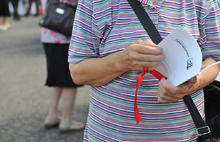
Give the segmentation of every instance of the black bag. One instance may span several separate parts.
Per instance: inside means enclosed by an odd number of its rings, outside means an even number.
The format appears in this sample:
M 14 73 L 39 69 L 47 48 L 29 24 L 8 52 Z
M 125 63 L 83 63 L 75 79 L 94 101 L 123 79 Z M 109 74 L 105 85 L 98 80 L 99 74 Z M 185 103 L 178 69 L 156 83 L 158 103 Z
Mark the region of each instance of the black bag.
M 207 116 L 206 122 L 204 122 L 190 95 L 188 95 L 183 98 L 185 103 L 188 108 L 194 122 L 197 129 L 197 134 L 198 132 L 199 137 L 197 141 L 201 142 L 205 140 L 215 138 L 220 142 L 220 82 L 216 81 L 215 81 L 211 83 L 211 84 L 204 88 L 205 104 L 205 112 L 206 118 Z M 150 37 L 152 41 L 156 44 L 159 44 L 162 40 L 162 39 L 159 33 L 148 15 L 139 1 L 135 0 L 128 0 L 128 1 L 135 13 L 144 28 Z
M 72 33 L 73 24 L 76 8 L 76 6 L 73 6 L 69 4 L 61 2 L 58 0 L 48 0 L 46 6 L 45 12 L 42 17 L 39 23 L 40 26 L 46 28 L 63 34 L 70 37 Z
M 219 103 L 220 97 L 220 82 L 218 81 L 213 81 L 212 83 L 207 86 L 203 89 L 204 91 L 205 102 L 205 106 L 206 122 L 208 123 L 210 122 L 212 118 L 217 117 L 215 116 L 220 115 L 220 101 Z M 220 131 L 219 134 L 220 136 Z
M 203 89 L 204 91 L 205 109 L 206 123 L 210 128 L 212 135 L 213 138 L 219 138 L 218 141 L 220 141 L 220 82 L 218 81 L 213 81 L 212 83 L 207 86 Z M 200 137 L 198 138 L 198 142 L 201 141 L 202 141 Z

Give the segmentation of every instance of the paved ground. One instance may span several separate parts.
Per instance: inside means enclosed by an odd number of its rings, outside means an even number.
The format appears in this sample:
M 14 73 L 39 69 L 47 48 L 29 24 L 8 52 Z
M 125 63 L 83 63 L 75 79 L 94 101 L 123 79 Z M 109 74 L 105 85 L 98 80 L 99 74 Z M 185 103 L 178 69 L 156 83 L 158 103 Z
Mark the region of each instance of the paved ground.
M 83 131 L 72 132 L 63 134 L 59 133 L 58 129 L 45 130 L 42 124 L 45 118 L 47 111 L 49 96 L 49 90 L 44 85 L 46 74 L 46 70 L 45 57 L 41 42 L 40 41 L 40 28 L 38 25 L 39 17 L 28 16 L 30 17 L 22 17 L 19 22 L 13 21 L 11 17 L 8 19 L 12 27 L 7 32 L 0 31 L 0 142 L 82 142 L 83 135 Z M 80 120 L 86 123 L 88 108 L 90 86 L 85 86 L 78 89 L 78 92 L 75 106 L 72 117 L 77 120 Z M 59 109 L 59 113 L 61 113 L 61 103 Z

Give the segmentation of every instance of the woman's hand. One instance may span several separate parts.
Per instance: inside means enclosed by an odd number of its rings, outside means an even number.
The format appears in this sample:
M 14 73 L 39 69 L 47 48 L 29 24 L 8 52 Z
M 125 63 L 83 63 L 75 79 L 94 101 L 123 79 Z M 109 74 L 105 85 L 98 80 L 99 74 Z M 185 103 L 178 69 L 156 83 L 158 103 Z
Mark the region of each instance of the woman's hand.
M 165 58 L 165 55 L 161 53 L 163 52 L 162 48 L 156 47 L 156 43 L 155 45 L 151 40 L 144 40 L 146 41 L 141 40 L 137 40 L 137 41 L 127 47 L 121 52 L 120 63 L 120 67 L 122 67 L 122 69 L 126 71 L 131 70 L 139 71 L 141 72 L 143 71 L 143 67 L 149 67 L 149 71 L 152 70 L 153 70 L 158 66 L 159 62 Z
M 197 77 L 194 77 L 192 78 L 186 82 L 178 86 L 174 86 L 170 84 L 163 78 L 161 79 L 159 83 L 159 87 L 157 95 L 158 101 L 160 103 L 168 103 L 175 102 L 183 98 L 184 96 L 189 95 L 194 92 L 196 88 L 194 86 L 197 82 Z

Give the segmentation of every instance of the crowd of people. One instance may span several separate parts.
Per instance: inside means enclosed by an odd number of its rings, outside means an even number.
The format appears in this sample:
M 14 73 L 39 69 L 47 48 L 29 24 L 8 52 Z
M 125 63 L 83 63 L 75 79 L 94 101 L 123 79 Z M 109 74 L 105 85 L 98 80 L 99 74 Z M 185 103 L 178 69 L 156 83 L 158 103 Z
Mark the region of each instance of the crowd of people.
M 219 72 L 220 68 L 218 65 L 210 67 L 205 71 L 182 84 L 178 86 L 174 86 L 169 83 L 163 78 L 160 80 L 156 79 L 150 72 L 156 69 L 161 61 L 166 58 L 163 53 L 163 49 L 153 43 L 141 24 L 127 0 L 63 0 L 67 3 L 78 7 L 74 20 L 73 31 L 71 38 L 62 34 L 42 27 L 41 38 L 42 45 L 45 52 L 47 71 L 47 76 L 45 85 L 49 87 L 50 91 L 48 113 L 45 117 L 44 128 L 58 128 L 62 132 L 81 130 L 85 128 L 84 135 L 84 142 L 109 141 L 135 141 L 158 142 L 162 141 L 169 142 L 196 142 L 198 138 L 195 125 L 187 108 L 182 98 L 187 95 L 191 96 L 203 118 L 205 119 L 204 106 L 203 88 L 215 80 Z M 141 3 L 153 22 L 163 39 L 167 37 L 174 29 L 180 26 L 189 32 L 198 43 L 201 48 L 202 54 L 202 68 L 220 60 L 220 14 L 218 5 L 219 1 L 209 0 L 135 0 Z M 72 120 L 73 111 L 78 87 L 81 87 L 85 85 L 91 86 L 90 101 L 88 116 L 86 124 L 80 121 Z M 5 31 L 10 28 L 7 18 L 10 14 L 7 0 L 0 0 L 1 31 Z M 148 72 L 144 75 L 143 80 L 138 89 L 137 102 L 139 110 L 142 120 L 137 122 L 134 114 L 134 103 L 137 79 L 147 66 Z M 46 7 L 47 0 L 36 1 L 36 10 L 41 2 L 43 13 Z M 58 114 L 58 106 L 62 96 L 62 113 L 60 117 Z M 35 0 L 29 0 L 29 7 L 24 16 L 28 16 L 31 8 L 31 4 Z M 20 19 L 15 7 L 14 18 L 16 20 Z M 38 9 L 35 16 L 39 15 Z
M 21 17 L 21 13 L 19 13 L 19 8 L 23 10 L 21 11 L 25 11 L 24 16 L 29 16 L 31 8 L 33 2 L 35 2 L 36 7 L 35 8 L 35 12 L 37 13 L 33 15 L 38 16 L 39 16 L 39 10 L 40 0 L 1 0 L 0 3 L 0 14 L 1 20 L 0 27 L 0 31 L 7 31 L 11 26 L 8 21 L 7 18 L 13 15 L 13 19 L 17 21 L 19 21 Z M 18 4 L 21 3 L 21 5 Z M 11 3 L 11 8 L 10 6 Z

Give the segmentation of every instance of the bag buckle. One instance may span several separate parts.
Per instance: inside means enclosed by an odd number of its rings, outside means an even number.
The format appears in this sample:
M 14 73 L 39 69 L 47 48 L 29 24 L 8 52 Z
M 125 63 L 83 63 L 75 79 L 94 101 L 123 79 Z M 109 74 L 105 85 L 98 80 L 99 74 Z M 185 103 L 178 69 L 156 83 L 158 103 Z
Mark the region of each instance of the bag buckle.
M 201 136 L 211 133 L 209 126 L 206 126 L 198 128 L 197 129 L 196 133 L 200 136 Z

